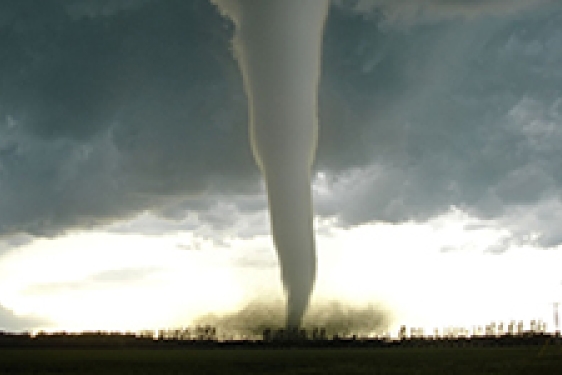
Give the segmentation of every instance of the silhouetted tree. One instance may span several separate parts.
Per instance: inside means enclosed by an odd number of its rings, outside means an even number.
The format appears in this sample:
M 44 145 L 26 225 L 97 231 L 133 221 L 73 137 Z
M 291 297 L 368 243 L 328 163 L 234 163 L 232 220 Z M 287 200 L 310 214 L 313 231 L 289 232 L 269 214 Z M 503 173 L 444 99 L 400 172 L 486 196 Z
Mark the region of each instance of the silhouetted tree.
M 403 324 L 400 328 L 398 335 L 398 337 L 400 340 L 404 340 L 406 338 L 407 334 L 407 327 L 404 325 Z

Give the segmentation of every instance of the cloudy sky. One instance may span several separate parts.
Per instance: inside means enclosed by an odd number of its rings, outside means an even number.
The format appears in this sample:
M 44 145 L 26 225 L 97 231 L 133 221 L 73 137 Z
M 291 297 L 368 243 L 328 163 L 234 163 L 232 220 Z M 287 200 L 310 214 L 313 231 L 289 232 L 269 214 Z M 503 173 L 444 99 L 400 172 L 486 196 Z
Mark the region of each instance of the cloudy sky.
M 283 297 L 276 256 L 271 242 L 263 182 L 249 150 L 247 104 L 239 70 L 230 50 L 233 27 L 207 0 L 111 0 L 1 1 L 0 6 L 0 301 L 0 330 L 64 329 L 139 329 L 189 324 L 201 314 L 233 312 L 251 301 Z M 318 248 L 318 277 L 312 304 L 333 300 L 355 306 L 371 304 L 388 314 L 392 329 L 401 324 L 431 326 L 486 324 L 494 320 L 544 320 L 553 329 L 552 303 L 562 297 L 562 4 L 547 0 L 423 0 L 333 0 L 325 28 L 319 98 L 320 135 L 313 175 L 313 186 Z

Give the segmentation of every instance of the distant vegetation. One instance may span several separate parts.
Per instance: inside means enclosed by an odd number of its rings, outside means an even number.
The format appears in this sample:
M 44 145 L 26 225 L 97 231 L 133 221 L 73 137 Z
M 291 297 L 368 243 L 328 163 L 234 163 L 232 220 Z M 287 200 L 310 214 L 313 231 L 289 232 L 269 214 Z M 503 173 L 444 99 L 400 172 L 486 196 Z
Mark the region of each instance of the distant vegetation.
M 221 335 L 217 328 L 209 325 L 201 325 L 193 327 L 153 331 L 149 330 L 137 332 L 107 332 L 103 331 L 72 333 L 64 332 L 12 333 L 0 331 L 0 348 L 55 347 L 137 348 L 142 347 L 167 348 L 188 347 L 200 347 L 211 348 L 234 347 L 264 348 L 271 347 L 366 347 L 388 348 L 411 347 L 506 347 L 547 345 L 562 346 L 562 340 L 559 332 L 553 334 L 545 332 L 542 325 L 530 325 L 533 329 L 528 331 L 509 329 L 505 331 L 500 331 L 495 324 L 487 326 L 484 330 L 477 327 L 471 336 L 467 330 L 457 329 L 444 330 L 442 335 L 436 334 L 427 337 L 420 329 L 411 328 L 409 336 L 407 327 L 402 326 L 396 339 L 387 335 L 363 336 L 352 334 L 328 334 L 325 328 L 319 327 L 307 330 L 288 330 L 277 328 L 266 328 L 259 334 L 237 337 Z
M 551 334 L 540 330 L 545 327 L 537 324 L 534 331 L 498 330 L 499 325 L 491 325 L 479 335 L 466 335 L 467 331 L 452 329 L 443 331 L 443 335 L 424 336 L 419 329 L 400 328 L 400 338 L 391 338 L 387 336 L 363 337 L 356 335 L 327 335 L 324 328 L 288 331 L 276 328 L 266 328 L 262 334 L 251 337 L 230 338 L 222 336 L 215 327 L 204 325 L 187 328 L 131 333 L 112 332 L 50 333 L 16 333 L 0 332 L 0 374 L 109 374 L 300 374 L 421 374 L 557 374 L 562 368 L 562 342 L 559 334 Z

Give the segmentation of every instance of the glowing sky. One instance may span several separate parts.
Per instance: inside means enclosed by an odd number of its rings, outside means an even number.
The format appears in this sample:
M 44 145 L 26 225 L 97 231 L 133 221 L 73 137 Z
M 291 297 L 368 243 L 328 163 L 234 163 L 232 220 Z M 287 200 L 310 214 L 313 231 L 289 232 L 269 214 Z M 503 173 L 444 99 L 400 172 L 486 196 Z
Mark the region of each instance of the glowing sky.
M 207 312 L 233 312 L 249 301 L 282 297 L 276 257 L 270 239 L 263 185 L 249 149 L 246 103 L 240 73 L 229 48 L 233 28 L 207 1 L 93 0 L 54 1 L 0 2 L 0 239 L 0 329 L 135 329 L 182 325 Z M 433 326 L 486 324 L 493 320 L 542 319 L 552 326 L 552 303 L 562 299 L 562 25 L 562 6 L 558 1 L 496 0 L 489 1 L 332 1 L 324 37 L 320 99 L 320 133 L 313 180 L 318 249 L 318 277 L 313 301 L 338 300 L 351 304 L 377 304 L 390 312 L 394 324 Z

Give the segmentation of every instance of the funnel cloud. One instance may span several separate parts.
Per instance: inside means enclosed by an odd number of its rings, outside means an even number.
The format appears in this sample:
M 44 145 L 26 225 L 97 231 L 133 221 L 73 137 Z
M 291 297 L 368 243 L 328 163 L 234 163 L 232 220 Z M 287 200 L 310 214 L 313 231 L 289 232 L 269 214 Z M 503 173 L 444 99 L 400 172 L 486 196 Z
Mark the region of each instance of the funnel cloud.
M 232 19 L 236 27 L 233 43 L 234 52 L 242 73 L 249 104 L 249 120 L 251 144 L 254 157 L 265 179 L 269 206 L 271 229 L 281 268 L 282 279 L 287 299 L 287 326 L 299 326 L 309 301 L 316 275 L 316 262 L 310 175 L 316 149 L 318 127 L 317 112 L 317 92 L 320 73 L 320 62 L 323 28 L 329 5 L 327 1 L 302 1 L 298 0 L 282 1 L 273 0 L 261 1 L 230 1 L 214 0 L 224 14 Z

